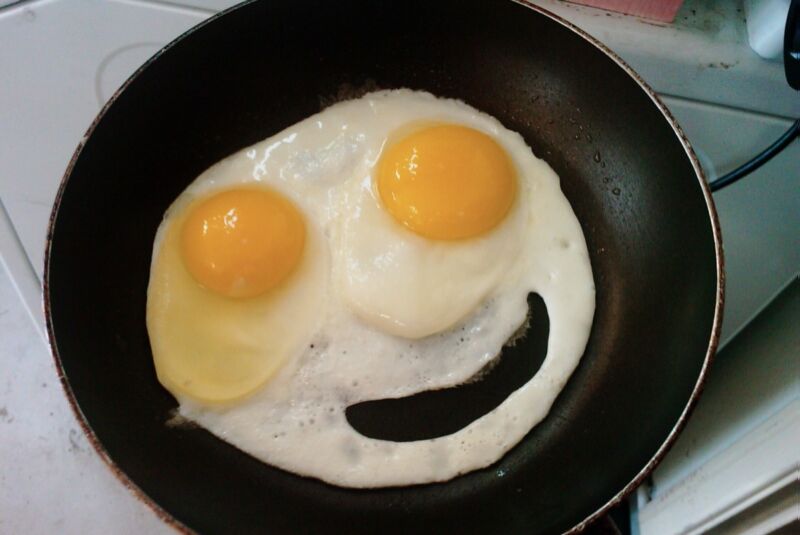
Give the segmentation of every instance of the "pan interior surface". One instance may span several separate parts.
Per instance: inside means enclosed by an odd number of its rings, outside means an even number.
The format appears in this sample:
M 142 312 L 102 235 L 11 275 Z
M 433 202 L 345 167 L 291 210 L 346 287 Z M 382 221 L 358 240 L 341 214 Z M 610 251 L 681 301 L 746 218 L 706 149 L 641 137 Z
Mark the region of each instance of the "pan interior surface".
M 150 62 L 105 111 L 71 167 L 52 222 L 45 289 L 53 347 L 80 412 L 111 460 L 155 503 L 190 528 L 206 532 L 439 532 L 457 528 L 466 532 L 559 533 L 569 529 L 604 505 L 641 472 L 673 430 L 694 391 L 704 365 L 714 322 L 718 280 L 711 215 L 691 162 L 669 122 L 638 83 L 602 51 L 565 26 L 525 6 L 505 1 L 303 2 L 275 0 L 245 4 L 189 33 Z M 156 381 L 145 324 L 145 302 L 154 234 L 168 205 L 203 169 L 237 150 L 265 138 L 335 102 L 376 88 L 424 89 L 442 97 L 457 98 L 493 116 L 520 135 L 558 174 L 587 239 L 597 291 L 595 320 L 584 358 L 545 419 L 497 464 L 441 484 L 363 491 L 338 488 L 264 465 L 200 429 L 164 425 L 177 403 Z

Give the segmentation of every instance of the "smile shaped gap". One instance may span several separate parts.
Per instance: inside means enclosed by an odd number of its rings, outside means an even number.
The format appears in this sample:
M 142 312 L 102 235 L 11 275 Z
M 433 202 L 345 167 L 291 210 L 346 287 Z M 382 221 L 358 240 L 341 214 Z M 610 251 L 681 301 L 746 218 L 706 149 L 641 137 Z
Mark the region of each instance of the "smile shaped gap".
M 549 331 L 549 319 L 544 301 L 539 295 L 532 293 L 528 295 L 528 329 L 520 336 L 516 336 L 512 344 L 504 346 L 500 355 L 467 381 L 449 388 L 424 391 L 403 398 L 371 400 L 358 403 L 346 408 L 346 418 L 354 429 L 365 436 L 376 439 L 399 442 L 406 442 L 436 438 L 455 433 L 499 406 L 509 395 L 529 381 L 540 368 L 547 352 Z

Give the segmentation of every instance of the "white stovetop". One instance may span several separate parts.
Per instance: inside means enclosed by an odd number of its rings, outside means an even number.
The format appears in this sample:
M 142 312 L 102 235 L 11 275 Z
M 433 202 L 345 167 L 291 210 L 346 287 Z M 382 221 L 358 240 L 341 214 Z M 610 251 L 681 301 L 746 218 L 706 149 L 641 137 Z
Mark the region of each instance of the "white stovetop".
M 231 0 L 31 0 L 0 10 L 0 118 L 0 258 L 6 270 L 0 269 L 0 437 L 0 533 L 149 533 L 169 530 L 118 482 L 86 441 L 64 398 L 42 332 L 40 293 L 44 239 L 51 204 L 61 176 L 74 149 L 94 115 L 124 79 L 162 45 L 220 9 L 236 3 Z M 537 1 L 593 33 L 623 56 L 663 95 L 712 169 L 726 170 L 775 138 L 789 124 L 788 117 L 800 116 L 800 103 L 782 81 L 781 66 L 759 60 L 746 45 L 737 1 L 688 0 L 675 26 L 657 26 L 596 10 L 541 0 Z M 800 227 L 796 181 L 800 151 L 797 146 L 775 160 L 770 173 L 716 197 L 729 252 L 729 309 L 726 320 L 727 337 L 736 332 L 799 269 L 797 236 L 788 229 Z M 739 133 L 735 138 L 718 140 L 715 127 Z

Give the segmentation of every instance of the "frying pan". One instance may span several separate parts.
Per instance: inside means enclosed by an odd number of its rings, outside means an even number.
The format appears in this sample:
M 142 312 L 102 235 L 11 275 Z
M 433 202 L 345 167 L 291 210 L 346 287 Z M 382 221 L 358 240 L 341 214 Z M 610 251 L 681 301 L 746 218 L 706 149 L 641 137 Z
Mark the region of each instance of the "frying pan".
M 615 55 L 575 27 L 537 7 L 508 1 L 412 0 L 388 3 L 366 0 L 249 2 L 208 20 L 162 50 L 127 81 L 95 121 L 71 161 L 53 209 L 46 260 L 45 303 L 50 340 L 67 395 L 95 447 L 121 479 L 168 521 L 180 528 L 210 532 L 327 533 L 394 532 L 549 533 L 582 530 L 637 486 L 667 451 L 696 400 L 717 343 L 721 317 L 723 279 L 720 234 L 715 211 L 699 165 L 685 137 L 651 89 Z M 145 301 L 153 236 L 166 208 L 184 187 L 211 164 L 316 112 L 328 104 L 375 88 L 407 87 L 459 99 L 498 118 L 552 165 L 586 235 L 597 288 L 596 315 L 584 357 L 546 418 L 496 464 L 440 484 L 370 490 L 342 489 L 266 466 L 201 429 L 164 425 L 177 403 L 156 381 L 145 324 Z M 506 360 L 530 377 L 547 342 L 545 331 L 526 335 Z M 428 421 L 448 418 L 418 398 L 405 411 L 409 437 Z M 374 414 L 404 411 L 378 402 L 371 409 Z M 475 404 L 496 404 L 486 392 L 474 394 Z M 514 382 L 516 373 L 507 373 L 496 382 Z M 533 315 L 543 316 L 533 297 Z M 360 425 L 370 427 L 368 409 Z

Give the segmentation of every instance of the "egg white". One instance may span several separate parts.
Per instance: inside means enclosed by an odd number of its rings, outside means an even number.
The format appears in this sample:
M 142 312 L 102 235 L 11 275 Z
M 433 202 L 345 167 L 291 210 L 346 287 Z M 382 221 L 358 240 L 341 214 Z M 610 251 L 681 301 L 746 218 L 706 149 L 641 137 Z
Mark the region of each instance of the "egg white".
M 578 221 L 560 189 L 558 177 L 545 162 L 536 158 L 518 134 L 508 131 L 499 122 L 459 101 L 436 98 L 428 93 L 396 90 L 372 93 L 356 100 L 339 103 L 253 146 L 240 151 L 204 172 L 175 203 L 206 188 L 223 188 L 250 182 L 269 184 L 297 200 L 305 216 L 327 241 L 332 266 L 330 279 L 319 288 L 313 333 L 294 349 L 276 375 L 252 397 L 227 407 L 205 406 L 178 394 L 180 414 L 262 461 L 284 469 L 346 487 L 380 487 L 441 481 L 494 463 L 544 417 L 583 354 L 594 314 L 594 285 L 585 240 Z M 492 235 L 455 245 L 436 244 L 407 232 L 384 215 L 370 187 L 373 169 L 388 138 L 400 128 L 419 121 L 460 123 L 489 133 L 511 155 L 519 174 L 518 197 L 510 214 Z M 550 332 L 547 357 L 537 374 L 496 408 L 456 433 L 434 439 L 398 443 L 365 437 L 348 425 L 344 409 L 359 401 L 406 396 L 429 389 L 449 387 L 468 380 L 499 354 L 503 345 L 526 320 L 528 292 L 539 292 L 548 307 Z

